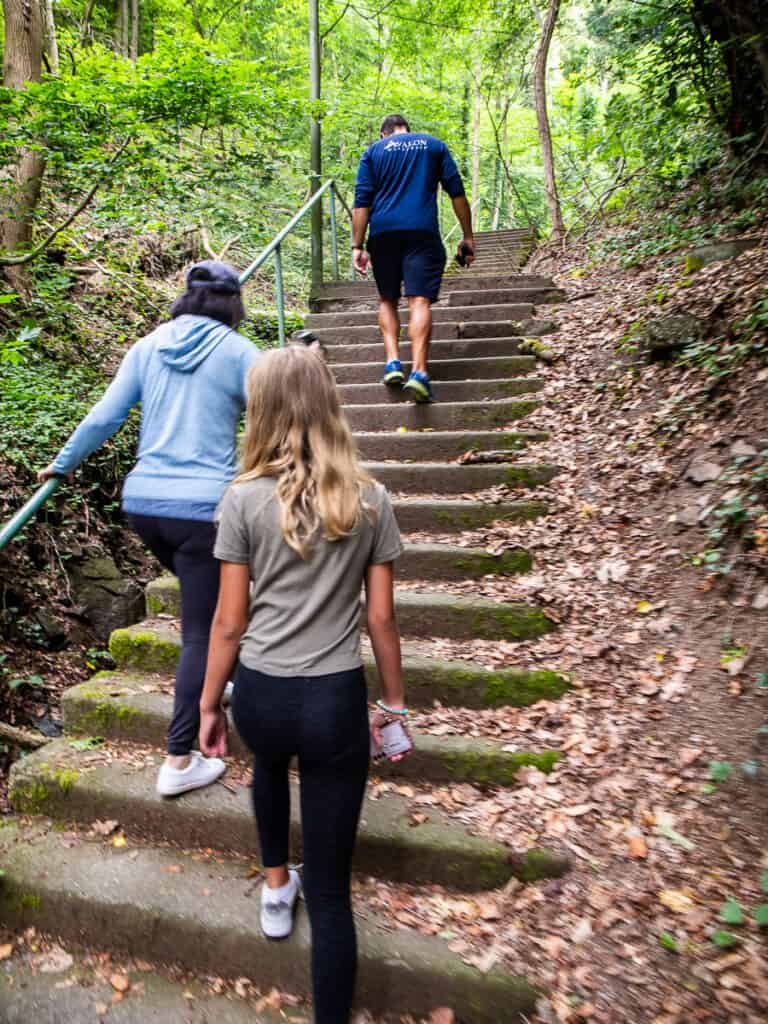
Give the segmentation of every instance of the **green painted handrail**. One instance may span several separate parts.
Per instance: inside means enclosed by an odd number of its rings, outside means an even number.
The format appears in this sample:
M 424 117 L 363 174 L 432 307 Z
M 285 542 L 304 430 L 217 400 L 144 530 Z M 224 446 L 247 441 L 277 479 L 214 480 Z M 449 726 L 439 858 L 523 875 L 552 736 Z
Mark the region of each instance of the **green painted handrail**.
M 63 477 L 54 476 L 48 479 L 0 530 L 0 551 L 4 548 L 37 512 L 63 481 Z
M 349 214 L 348 208 L 332 179 L 328 179 L 278 233 L 239 277 L 242 285 L 274 254 L 275 263 L 276 302 L 278 315 L 278 332 L 280 345 L 284 346 L 286 342 L 285 311 L 285 302 L 282 267 L 282 243 L 305 216 L 319 203 L 326 192 L 330 192 L 330 220 L 332 255 L 332 273 L 334 281 L 339 279 L 338 241 L 337 237 L 336 198 L 340 200 L 345 210 Z
M 278 330 L 280 345 L 284 346 L 286 342 L 285 307 L 281 246 L 283 241 L 302 219 L 322 198 L 325 193 L 330 191 L 330 221 L 332 248 L 332 271 L 334 281 L 339 279 L 337 228 L 335 201 L 338 197 L 351 221 L 351 213 L 343 197 L 338 191 L 333 180 L 329 178 L 311 197 L 240 276 L 240 283 L 244 285 L 257 269 L 274 253 L 275 260 L 276 301 L 278 316 Z M 0 551 L 6 546 L 32 518 L 63 481 L 63 477 L 56 476 L 48 479 L 0 530 Z

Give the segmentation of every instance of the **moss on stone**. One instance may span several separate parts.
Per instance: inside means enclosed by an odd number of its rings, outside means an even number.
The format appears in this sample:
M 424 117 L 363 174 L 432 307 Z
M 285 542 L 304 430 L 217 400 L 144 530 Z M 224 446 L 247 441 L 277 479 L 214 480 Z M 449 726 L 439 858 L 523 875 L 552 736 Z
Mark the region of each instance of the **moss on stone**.
M 545 751 L 541 753 L 524 752 L 512 753 L 500 751 L 466 750 L 453 753 L 441 752 L 441 760 L 446 766 L 450 775 L 457 780 L 473 782 L 477 784 L 505 786 L 513 785 L 518 771 L 521 767 L 533 766 L 545 773 L 549 773 L 560 756 L 558 751 Z
M 570 868 L 570 863 L 567 857 L 561 853 L 541 848 L 531 848 L 523 854 L 514 854 L 511 858 L 513 873 L 518 880 L 525 883 L 536 881 L 540 879 L 562 877 Z
M 472 612 L 459 607 L 457 611 L 462 623 L 466 623 L 468 616 L 470 620 L 468 634 L 479 639 L 525 640 L 533 639 L 546 634 L 555 628 L 555 623 L 544 614 L 540 609 L 522 604 L 506 605 L 499 604 L 493 607 L 476 609 Z
M 102 700 L 86 710 L 81 710 L 78 716 L 77 727 L 79 731 L 97 735 L 111 735 L 124 732 L 131 732 L 149 717 L 141 710 L 130 705 L 111 701 Z M 98 693 L 97 697 L 102 698 L 104 694 Z
M 180 651 L 179 643 L 151 631 L 139 631 L 129 628 L 112 631 L 109 643 L 110 654 L 120 667 L 135 667 L 145 671 L 168 672 L 173 670 L 178 662 Z
M 145 589 L 145 600 L 147 613 L 150 617 L 162 614 L 170 614 L 176 616 L 180 615 L 180 590 L 177 577 L 166 575 L 158 578 L 150 583 Z
M 557 471 L 555 467 L 545 466 L 512 466 L 505 469 L 503 482 L 509 487 L 535 487 L 547 483 L 555 476 Z
M 473 577 L 496 574 L 516 574 L 528 572 L 531 568 L 533 563 L 532 555 L 524 549 L 517 549 L 497 555 L 484 552 L 475 552 L 454 560 L 453 567 Z
M 508 670 L 501 672 L 491 672 L 485 688 L 483 703 L 488 707 L 507 705 L 520 706 L 527 706 L 542 700 L 556 700 L 571 687 L 566 675 L 550 670 L 537 670 L 529 672 L 517 672 Z
M 49 787 L 42 781 L 36 780 L 30 783 L 12 786 L 9 796 L 11 804 L 17 812 L 22 814 L 37 815 L 43 814 L 50 795 Z
M 80 772 L 77 769 L 60 767 L 52 770 L 50 774 L 51 780 L 57 784 L 62 793 L 67 794 L 80 776 Z

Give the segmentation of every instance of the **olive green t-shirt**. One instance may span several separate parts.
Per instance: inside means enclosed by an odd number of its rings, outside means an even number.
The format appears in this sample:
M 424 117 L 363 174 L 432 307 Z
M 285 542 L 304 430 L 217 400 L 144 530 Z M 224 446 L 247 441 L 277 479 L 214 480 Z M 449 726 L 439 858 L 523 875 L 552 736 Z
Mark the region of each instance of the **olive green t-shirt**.
M 249 565 L 251 581 L 249 624 L 240 644 L 240 660 L 246 667 L 277 676 L 315 676 L 350 670 L 361 666 L 360 639 L 361 590 L 368 565 L 394 561 L 404 550 L 388 493 L 379 483 L 365 489 L 364 499 L 373 511 L 364 513 L 359 527 L 351 536 L 330 542 L 320 536 L 313 544 L 311 555 L 306 562 L 285 542 L 280 525 L 280 510 L 275 477 L 265 477 L 229 486 L 219 506 L 215 555 L 219 560 Z

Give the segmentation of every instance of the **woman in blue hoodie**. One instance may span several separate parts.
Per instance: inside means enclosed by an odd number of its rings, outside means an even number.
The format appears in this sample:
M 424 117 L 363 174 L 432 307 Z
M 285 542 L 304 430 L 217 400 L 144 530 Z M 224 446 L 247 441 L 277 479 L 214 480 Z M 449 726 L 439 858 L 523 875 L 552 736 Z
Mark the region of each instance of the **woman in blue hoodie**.
M 203 261 L 187 271 L 186 290 L 172 306 L 171 318 L 130 348 L 106 392 L 73 433 L 51 465 L 37 475 L 42 480 L 55 475 L 67 475 L 121 427 L 133 406 L 141 402 L 141 427 L 137 462 L 124 483 L 122 504 L 131 525 L 166 569 L 178 575 L 182 608 L 182 651 L 176 675 L 174 709 L 167 737 L 167 757 L 158 775 L 157 792 L 169 797 L 212 783 L 226 770 L 222 759 L 206 758 L 192 747 L 198 733 L 200 696 L 204 678 L 210 630 L 219 592 L 219 566 L 213 555 L 215 536 L 214 515 L 219 501 L 236 471 L 236 431 L 246 403 L 246 375 L 259 355 L 257 348 L 234 329 L 245 319 L 239 277 L 233 267 L 218 261 Z

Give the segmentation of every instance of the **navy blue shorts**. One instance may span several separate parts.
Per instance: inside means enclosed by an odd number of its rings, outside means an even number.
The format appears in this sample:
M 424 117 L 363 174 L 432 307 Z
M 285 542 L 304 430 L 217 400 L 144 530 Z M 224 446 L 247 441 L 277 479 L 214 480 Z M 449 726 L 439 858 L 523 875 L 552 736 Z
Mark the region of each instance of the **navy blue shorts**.
M 378 234 L 368 240 L 368 248 L 371 258 L 375 281 L 381 298 L 396 301 L 402 293 L 407 297 L 420 296 L 432 301 L 437 301 L 446 260 L 446 253 L 440 237 L 434 233 L 421 231 L 397 231 Z

